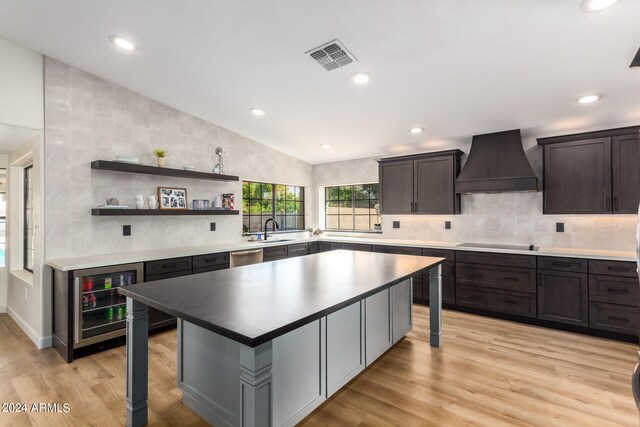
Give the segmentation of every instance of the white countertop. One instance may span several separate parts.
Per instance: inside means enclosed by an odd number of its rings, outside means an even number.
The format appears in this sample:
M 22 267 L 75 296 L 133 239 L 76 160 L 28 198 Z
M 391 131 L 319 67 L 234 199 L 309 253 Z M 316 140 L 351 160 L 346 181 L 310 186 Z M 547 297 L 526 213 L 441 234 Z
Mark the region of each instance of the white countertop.
M 458 247 L 463 242 L 451 242 L 391 239 L 364 237 L 344 237 L 332 235 L 327 236 L 288 240 L 284 237 L 273 238 L 273 243 L 261 243 L 245 241 L 218 243 L 207 245 L 141 251 L 47 260 L 46 264 L 58 270 L 66 271 L 156 260 L 221 252 L 244 250 L 316 241 L 326 241 L 415 247 L 500 253 L 597 259 L 636 262 L 636 254 L 632 251 L 614 251 L 608 250 L 542 247 L 537 251 L 475 247 Z

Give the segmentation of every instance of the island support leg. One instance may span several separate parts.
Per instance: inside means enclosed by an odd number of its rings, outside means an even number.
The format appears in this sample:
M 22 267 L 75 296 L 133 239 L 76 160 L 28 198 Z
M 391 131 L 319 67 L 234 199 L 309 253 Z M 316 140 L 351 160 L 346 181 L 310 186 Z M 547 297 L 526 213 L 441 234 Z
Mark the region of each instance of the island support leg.
M 270 341 L 252 349 L 244 345 L 240 345 L 240 384 L 241 414 L 240 425 L 244 427 L 252 427 L 271 426 L 273 414 L 272 405 L 273 401 L 272 394 L 272 342 Z
M 148 421 L 148 311 L 147 306 L 127 297 L 126 306 L 127 310 L 126 325 L 126 409 L 126 426 L 131 427 L 147 426 Z
M 442 301 L 441 278 L 441 265 L 439 265 L 429 270 L 429 298 L 430 320 L 430 347 L 440 347 L 442 339 Z

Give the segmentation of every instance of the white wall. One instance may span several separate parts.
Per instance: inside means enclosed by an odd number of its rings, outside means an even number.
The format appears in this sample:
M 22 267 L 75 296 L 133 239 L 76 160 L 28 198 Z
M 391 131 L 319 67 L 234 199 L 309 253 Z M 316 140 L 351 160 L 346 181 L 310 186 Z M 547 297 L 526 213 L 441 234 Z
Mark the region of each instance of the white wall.
M 1 39 L 0 41 L 0 123 L 29 128 L 42 129 L 44 125 L 43 80 L 43 68 L 42 55 Z
M 461 195 L 462 214 L 445 216 L 423 215 L 386 215 L 382 216 L 383 238 L 429 240 L 444 241 L 519 244 L 559 247 L 632 251 L 635 247 L 635 225 L 637 215 L 542 215 L 543 192 L 534 193 L 513 193 Z M 314 183 L 319 187 L 341 184 L 378 182 L 377 163 L 371 158 L 316 165 L 314 169 Z M 537 176 L 542 180 L 542 148 L 537 145 L 536 138 L 549 135 L 531 135 L 523 137 L 523 146 Z M 565 222 L 565 233 L 555 233 L 555 222 Z M 600 127 L 602 129 L 633 125 L 633 122 Z M 564 133 L 576 133 L 597 130 L 591 128 L 574 130 Z M 459 148 L 468 154 L 470 143 L 463 146 L 442 148 Z M 452 230 L 444 230 L 444 221 L 452 221 Z M 392 229 L 392 221 L 400 221 L 400 229 Z M 319 203 L 323 202 L 320 190 L 316 194 Z
M 44 234 L 41 229 L 44 222 L 44 203 L 43 190 L 44 186 L 43 163 L 43 140 L 41 132 L 12 153 L 9 158 L 7 227 L 8 235 L 7 265 L 9 270 L 7 296 L 7 312 L 40 349 L 51 345 L 51 284 L 50 270 L 44 266 L 45 255 Z M 34 262 L 33 274 L 24 270 L 22 257 L 23 249 L 23 192 L 22 187 L 24 166 L 33 165 L 32 173 L 33 186 Z
M 45 133 L 47 216 L 47 253 L 49 259 L 161 248 L 199 245 L 214 242 L 236 241 L 241 239 L 242 216 L 166 217 L 91 217 L 91 208 L 104 203 L 107 197 L 117 197 L 122 204 L 134 205 L 134 194 L 148 195 L 156 193 L 158 186 L 187 187 L 189 200 L 196 198 L 213 198 L 217 193 L 236 193 L 236 208 L 241 209 L 241 180 L 247 179 L 312 187 L 312 170 L 311 165 L 230 131 L 174 109 L 53 59 L 45 58 L 45 103 L 46 126 Z M 139 156 L 146 164 L 155 164 L 151 152 L 154 147 L 163 147 L 169 150 L 167 167 L 181 168 L 185 164 L 195 165 L 199 171 L 210 171 L 215 163 L 214 150 L 218 145 L 225 150 L 225 173 L 240 176 L 240 182 L 228 183 L 91 170 L 90 161 L 101 159 L 112 160 L 117 155 Z M 306 206 L 307 223 L 316 209 L 312 199 Z M 125 223 L 132 225 L 132 236 L 122 237 L 122 227 Z M 209 222 L 216 222 L 217 231 L 210 232 Z

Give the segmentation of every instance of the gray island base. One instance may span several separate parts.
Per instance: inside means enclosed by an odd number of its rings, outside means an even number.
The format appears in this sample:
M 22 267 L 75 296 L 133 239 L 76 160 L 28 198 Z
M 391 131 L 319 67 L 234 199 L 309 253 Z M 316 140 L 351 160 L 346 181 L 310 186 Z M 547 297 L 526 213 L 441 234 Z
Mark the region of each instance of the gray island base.
M 441 307 L 440 258 L 344 251 L 335 251 L 302 257 L 132 286 L 121 290 L 127 297 L 127 406 L 126 421 L 128 426 L 146 426 L 148 419 L 148 360 L 147 305 L 179 317 L 177 368 L 178 384 L 183 392 L 183 403 L 215 426 L 293 426 L 381 356 L 412 329 L 412 274 L 429 268 L 430 286 L 430 345 L 437 348 L 441 342 Z

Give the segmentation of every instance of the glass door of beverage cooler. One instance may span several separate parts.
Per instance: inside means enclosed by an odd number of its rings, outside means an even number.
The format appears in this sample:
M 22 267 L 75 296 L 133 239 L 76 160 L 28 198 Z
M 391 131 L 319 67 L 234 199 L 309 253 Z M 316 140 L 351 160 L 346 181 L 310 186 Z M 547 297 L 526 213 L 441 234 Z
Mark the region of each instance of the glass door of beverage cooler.
M 126 298 L 118 294 L 118 288 L 134 284 L 143 279 L 143 263 L 74 271 L 74 301 L 75 305 L 74 314 L 74 348 L 80 347 L 120 336 L 125 335 L 126 311 Z

